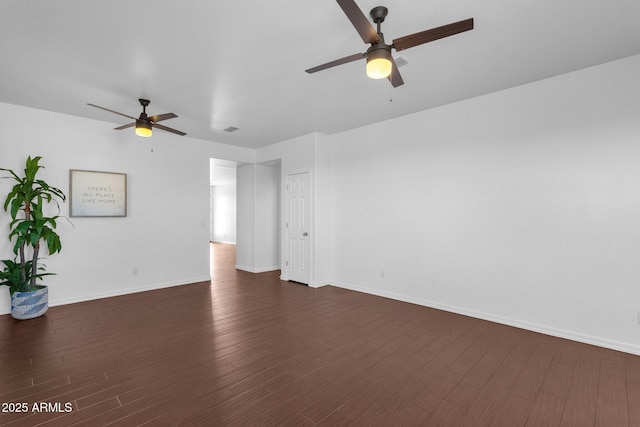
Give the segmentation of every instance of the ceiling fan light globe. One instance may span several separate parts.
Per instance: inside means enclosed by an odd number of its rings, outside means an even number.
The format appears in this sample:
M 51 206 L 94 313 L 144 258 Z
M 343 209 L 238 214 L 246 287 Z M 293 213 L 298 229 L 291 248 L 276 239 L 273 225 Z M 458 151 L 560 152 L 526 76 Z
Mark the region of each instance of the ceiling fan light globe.
M 152 136 L 152 131 L 151 129 L 143 128 L 136 128 L 135 132 L 137 136 L 144 137 L 148 137 Z
M 387 78 L 391 74 L 392 68 L 392 64 L 390 60 L 386 58 L 374 58 L 367 61 L 366 70 L 367 76 L 373 79 L 380 79 Z
M 383 43 L 378 43 L 380 44 L 373 45 L 367 52 L 366 74 L 373 79 L 381 79 L 386 78 L 392 73 L 392 59 L 390 46 L 386 45 Z
M 135 131 L 136 135 L 140 136 L 141 137 L 150 137 L 152 134 L 152 128 L 151 124 L 142 120 L 136 120 L 136 124 Z

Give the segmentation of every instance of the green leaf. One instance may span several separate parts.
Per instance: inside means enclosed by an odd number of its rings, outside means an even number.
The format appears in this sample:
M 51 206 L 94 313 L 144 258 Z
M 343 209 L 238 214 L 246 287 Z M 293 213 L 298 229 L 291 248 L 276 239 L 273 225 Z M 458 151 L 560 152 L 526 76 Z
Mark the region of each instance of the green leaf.
M 39 170 L 45 168 L 40 164 L 41 156 L 32 157 L 26 158 L 24 173 L 22 177 L 10 169 L 0 168 L 0 172 L 4 172 L 8 175 L 1 178 L 14 180 L 14 185 L 4 201 L 4 212 L 10 212 L 11 218 L 8 237 L 13 244 L 13 252 L 21 261 L 18 268 L 8 260 L 3 261 L 4 271 L 0 272 L 0 285 L 7 280 L 19 279 L 33 285 L 41 276 L 52 274 L 43 272 L 43 268 L 38 266 L 38 255 L 41 241 L 45 243 L 50 254 L 59 252 L 62 247 L 59 235 L 55 232 L 58 222 L 59 215 L 46 216 L 44 210 L 45 205 L 53 202 L 60 211 L 59 200 L 64 201 L 66 197 L 63 191 L 50 185 L 45 181 L 37 177 Z M 27 261 L 30 247 L 32 260 Z

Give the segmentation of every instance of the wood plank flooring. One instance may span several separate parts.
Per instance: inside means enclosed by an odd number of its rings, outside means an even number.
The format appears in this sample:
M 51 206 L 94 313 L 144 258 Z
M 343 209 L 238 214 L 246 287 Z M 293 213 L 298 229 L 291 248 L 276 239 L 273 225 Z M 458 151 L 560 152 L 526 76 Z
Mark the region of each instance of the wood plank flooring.
M 43 318 L 17 322 L 8 315 L 0 316 L 0 402 L 8 412 L 0 412 L 0 425 L 19 426 L 172 426 L 253 426 L 315 426 L 573 426 L 640 427 L 640 357 L 409 304 L 332 287 L 316 289 L 279 280 L 276 273 L 252 274 L 235 270 L 235 246 L 214 244 L 213 281 L 51 308 Z M 40 412 L 32 410 L 42 402 L 53 404 Z M 27 404 L 26 412 L 16 412 L 15 404 Z

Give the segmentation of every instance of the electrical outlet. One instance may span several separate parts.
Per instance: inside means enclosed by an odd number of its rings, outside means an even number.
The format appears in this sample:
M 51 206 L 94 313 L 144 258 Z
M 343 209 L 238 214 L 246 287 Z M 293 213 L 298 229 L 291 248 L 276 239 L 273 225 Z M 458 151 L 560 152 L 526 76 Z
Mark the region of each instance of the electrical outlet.
M 135 277 L 136 276 L 139 274 L 139 271 L 137 267 L 132 269 L 132 273 Z
M 385 273 L 382 269 L 380 272 L 380 278 L 383 279 L 385 278 Z

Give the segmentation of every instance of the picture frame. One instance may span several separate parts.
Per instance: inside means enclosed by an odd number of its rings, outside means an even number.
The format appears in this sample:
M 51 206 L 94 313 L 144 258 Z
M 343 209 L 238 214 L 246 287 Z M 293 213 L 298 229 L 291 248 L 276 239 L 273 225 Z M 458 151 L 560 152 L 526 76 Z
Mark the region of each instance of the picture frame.
M 127 175 L 124 173 L 69 169 L 69 217 L 127 217 Z

